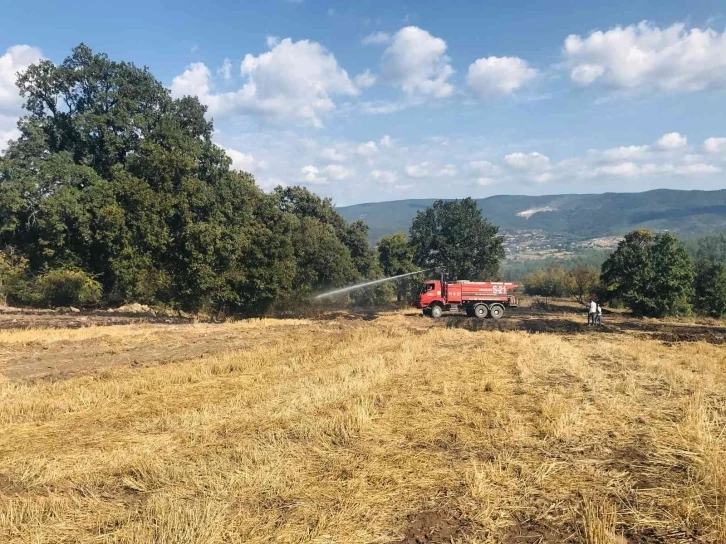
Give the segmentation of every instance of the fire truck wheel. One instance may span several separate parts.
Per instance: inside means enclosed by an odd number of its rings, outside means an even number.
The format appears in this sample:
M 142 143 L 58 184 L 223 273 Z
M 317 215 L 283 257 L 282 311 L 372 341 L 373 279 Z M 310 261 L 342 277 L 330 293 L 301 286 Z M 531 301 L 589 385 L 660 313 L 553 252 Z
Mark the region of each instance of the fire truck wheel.
M 431 308 L 431 316 L 436 319 L 441 317 L 443 313 L 443 309 L 438 305 L 436 305 Z
M 488 309 L 486 305 L 484 304 L 479 304 L 474 307 L 474 314 L 477 318 L 482 319 L 486 318 L 488 313 Z
M 491 306 L 490 311 L 491 317 L 494 319 L 500 319 L 504 314 L 504 307 L 498 304 Z

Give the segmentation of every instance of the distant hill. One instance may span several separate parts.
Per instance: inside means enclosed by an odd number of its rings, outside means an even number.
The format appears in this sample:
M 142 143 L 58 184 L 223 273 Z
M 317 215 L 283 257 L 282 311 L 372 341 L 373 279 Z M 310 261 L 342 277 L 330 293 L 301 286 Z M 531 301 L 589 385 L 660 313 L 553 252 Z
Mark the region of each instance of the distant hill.
M 487 219 L 508 234 L 527 232 L 538 232 L 548 237 L 575 242 L 581 240 L 620 235 L 636 228 L 647 228 L 658 231 L 667 230 L 681 236 L 693 236 L 726 229 L 726 190 L 710 191 L 685 191 L 664 189 L 637 193 L 574 194 L 539 196 L 495 196 L 477 200 L 478 205 Z M 416 212 L 432 204 L 434 199 L 419 199 L 360 204 L 338 208 L 340 212 L 348 221 L 361 219 L 369 225 L 371 241 L 376 241 L 386 235 L 399 231 L 407 232 Z

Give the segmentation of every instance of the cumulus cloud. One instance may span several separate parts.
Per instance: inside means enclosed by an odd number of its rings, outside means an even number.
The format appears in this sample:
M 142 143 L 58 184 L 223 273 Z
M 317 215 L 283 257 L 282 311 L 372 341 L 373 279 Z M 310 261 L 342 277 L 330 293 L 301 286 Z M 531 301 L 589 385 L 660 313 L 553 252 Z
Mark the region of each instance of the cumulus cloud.
M 395 172 L 388 170 L 379 170 L 375 169 L 370 172 L 370 178 L 377 182 L 381 183 L 390 184 L 394 183 L 397 179 L 397 175 Z
M 422 162 L 418 164 L 412 164 L 406 165 L 405 169 L 405 173 L 410 177 L 418 178 L 425 177 L 430 175 L 430 170 L 428 167 L 428 162 Z
M 381 138 L 380 143 L 380 145 L 387 148 L 392 147 L 392 140 L 390 136 L 389 135 L 385 135 Z
M 454 71 L 446 54 L 447 45 L 443 39 L 433 36 L 428 32 L 414 26 L 410 26 L 401 29 L 392 38 L 391 43 L 383 55 L 381 76 L 383 80 L 403 90 L 407 95 L 438 98 L 445 98 L 453 95 L 454 87 L 447 81 Z
M 334 56 L 318 43 L 305 40 L 294 42 L 289 38 L 279 41 L 268 38 L 271 50 L 258 56 L 247 54 L 241 65 L 240 74 L 247 79 L 238 91 L 215 93 L 209 69 L 202 63 L 194 63 L 172 81 L 172 96 L 195 95 L 209 107 L 210 116 L 227 117 L 242 114 L 256 115 L 261 117 L 280 120 L 295 119 L 302 120 L 316 127 L 322 126 L 321 116 L 335 108 L 333 97 L 337 95 L 356 96 L 359 91 L 344 69 L 340 67 Z
M 493 57 L 482 58 L 477 60 L 469 66 L 467 77 L 467 84 L 477 97 L 482 98 L 492 96 L 509 95 L 535 80 L 538 74 L 537 70 L 530 67 L 526 61 L 517 57 Z
M 232 64 L 229 58 L 225 58 L 222 65 L 218 68 L 217 73 L 225 80 L 230 80 L 232 72 Z
M 335 164 L 330 164 L 321 169 L 313 165 L 306 165 L 301 169 L 302 179 L 304 182 L 312 184 L 327 184 L 330 180 L 335 181 L 342 181 L 348 179 L 353 175 L 353 171 L 341 165 Z
M 423 178 L 427 177 L 431 178 L 444 177 L 455 177 L 458 173 L 458 168 L 453 164 L 445 164 L 444 166 L 439 168 L 432 165 L 427 161 L 426 161 L 415 164 L 407 164 L 404 170 L 407 176 L 414 178 Z
M 704 148 L 707 152 L 712 153 L 726 153 L 726 138 L 720 138 L 712 137 L 704 140 Z
M 356 86 L 360 89 L 365 88 L 369 88 L 375 84 L 377 78 L 369 70 L 365 70 L 364 72 L 355 76 L 354 81 Z
M 327 179 L 321 176 L 319 169 L 313 165 L 307 165 L 301 168 L 301 172 L 303 181 L 313 184 L 327 183 Z
M 390 43 L 392 39 L 391 35 L 387 33 L 379 31 L 377 31 L 368 35 L 362 39 L 362 45 L 380 45 Z
M 630 145 L 632 146 L 622 146 L 605 150 L 601 153 L 605 159 L 611 161 L 619 161 L 643 158 L 650 147 L 646 145 L 638 146 Z
M 527 154 L 520 152 L 515 152 L 504 157 L 505 162 L 511 167 L 520 170 L 534 171 L 547 169 L 550 165 L 550 159 L 545 155 L 538 152 L 534 152 Z
M 687 138 L 683 136 L 677 132 L 672 132 L 662 136 L 658 141 L 659 146 L 664 149 L 677 149 L 685 147 L 687 144 Z
M 455 165 L 451 164 L 445 164 L 439 171 L 438 175 L 444 177 L 454 177 L 458 174 L 458 170 Z
M 323 170 L 323 174 L 329 179 L 336 181 L 340 181 L 345 180 L 351 177 L 353 173 L 353 171 L 341 165 L 332 164 L 327 166 Z
M 225 151 L 232 160 L 232 169 L 239 170 L 246 172 L 251 172 L 255 165 L 255 160 L 252 154 L 246 154 L 236 150 L 235 149 L 225 148 Z
M 378 151 L 376 144 L 372 141 L 361 143 L 357 148 L 357 154 L 364 156 L 370 156 L 374 154 Z
M 320 157 L 327 161 L 334 162 L 342 162 L 346 160 L 346 155 L 345 155 L 334 148 L 330 147 L 320 150 Z
M 17 74 L 26 70 L 28 66 L 39 61 L 43 58 L 42 52 L 38 48 L 27 45 L 16 45 L 8 48 L 0 58 L 0 152 L 5 149 L 9 140 L 17 138 L 20 134 L 16 127 L 17 120 L 22 114 L 22 105 L 23 101 L 16 85 Z
M 570 77 L 575 83 L 586 86 L 599 82 L 613 89 L 624 91 L 652 90 L 682 92 L 689 92 L 726 87 L 726 33 L 720 33 L 711 29 L 687 28 L 684 23 L 677 23 L 667 28 L 662 29 L 644 20 L 640 24 L 624 27 L 618 26 L 606 31 L 594 31 L 584 38 L 574 34 L 567 37 L 562 50 L 563 58 L 570 71 Z

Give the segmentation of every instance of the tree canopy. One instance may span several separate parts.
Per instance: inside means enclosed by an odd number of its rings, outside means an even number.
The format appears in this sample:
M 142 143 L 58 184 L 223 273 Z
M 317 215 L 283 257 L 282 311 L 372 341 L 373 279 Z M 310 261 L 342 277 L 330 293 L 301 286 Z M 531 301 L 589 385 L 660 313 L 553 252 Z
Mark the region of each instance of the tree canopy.
M 81 44 L 58 66 L 45 59 L 27 69 L 17 80 L 27 113 L 19 122 L 20 135 L 0 158 L 0 248 L 12 248 L 27 261 L 27 273 L 38 279 L 49 270 L 81 271 L 100 284 L 107 304 L 131 301 L 167 303 L 194 310 L 204 307 L 257 312 L 275 300 L 380 274 L 375 253 L 367 241 L 367 228 L 362 222 L 348 224 L 328 201 L 298 187 L 276 190 L 271 196 L 259 190 L 251 174 L 230 170 L 231 161 L 222 148 L 212 143 L 213 124 L 205 118 L 206 109 L 196 97 L 171 98 L 169 91 L 145 68 L 113 60 Z
M 646 230 L 637 230 L 626 235 L 610 258 L 603 264 L 601 278 L 603 297 L 608 300 L 619 299 L 637 315 L 660 317 L 670 315 L 680 315 L 689 313 L 693 290 L 694 271 L 692 262 L 683 244 L 669 233 L 654 234 Z
M 461 200 L 453 201 L 438 200 L 430 207 L 418 212 L 414 219 L 409 233 L 410 243 L 413 249 L 413 262 L 423 269 L 442 268 L 450 279 L 466 279 L 473 280 L 494 279 L 498 274 L 500 260 L 504 258 L 503 238 L 498 235 L 498 228 L 484 219 L 474 200 L 469 197 Z

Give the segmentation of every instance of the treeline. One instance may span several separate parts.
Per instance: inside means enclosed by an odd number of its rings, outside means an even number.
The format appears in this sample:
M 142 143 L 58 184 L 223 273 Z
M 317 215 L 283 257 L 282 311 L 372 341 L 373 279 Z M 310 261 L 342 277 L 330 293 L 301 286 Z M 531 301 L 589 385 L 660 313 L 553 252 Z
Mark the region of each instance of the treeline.
M 196 311 L 260 313 L 275 307 L 293 308 L 323 290 L 423 268 L 444 267 L 452 275 L 480 277 L 495 273 L 504 250 L 496 228 L 486 223 L 472 199 L 450 203 L 438 202 L 415 217 L 408 238 L 401 234 L 382 240 L 377 249 L 369 245 L 367 227 L 362 221 L 347 223 L 330 202 L 301 187 L 279 187 L 269 195 L 260 190 L 250 174 L 230 170 L 231 160 L 212 140 L 213 124 L 205 119 L 206 108 L 194 96 L 175 99 L 149 71 L 125 62 L 116 62 L 80 44 L 60 66 L 43 60 L 18 77 L 18 85 L 28 113 L 17 124 L 21 134 L 0 157 L 0 299 L 16 304 L 49 306 L 149 303 Z M 388 301 L 396 288 L 401 299 L 406 287 L 380 286 L 352 293 L 353 303 L 365 305 Z
M 569 270 L 562 266 L 552 266 L 534 271 L 524 278 L 525 292 L 532 295 L 546 297 L 570 296 L 584 304 L 591 299 L 596 299 L 603 303 L 626 306 L 637 315 L 660 317 L 695 313 L 713 317 L 726 317 L 726 236 L 720 234 L 689 242 L 688 246 L 668 233 L 654 234 L 646 230 L 629 232 L 599 270 L 591 265 L 581 265 Z

